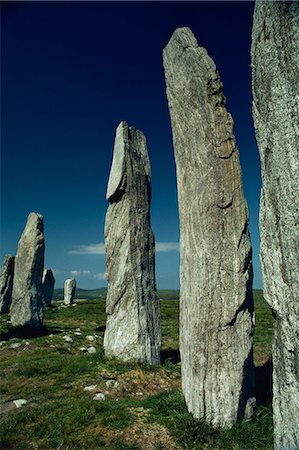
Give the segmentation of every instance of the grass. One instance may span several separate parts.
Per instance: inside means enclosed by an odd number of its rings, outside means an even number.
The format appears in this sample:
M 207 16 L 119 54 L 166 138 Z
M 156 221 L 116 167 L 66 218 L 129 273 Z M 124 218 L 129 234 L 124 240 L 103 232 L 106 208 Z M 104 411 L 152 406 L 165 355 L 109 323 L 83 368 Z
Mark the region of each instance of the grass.
M 163 323 L 163 336 L 162 367 L 156 368 L 105 359 L 102 346 L 105 326 L 105 303 L 103 299 L 94 299 L 92 292 L 91 299 L 77 302 L 77 306 L 65 308 L 55 301 L 53 308 L 46 309 L 45 318 L 46 333 L 36 337 L 13 334 L 7 315 L 0 316 L 1 330 L 5 339 L 0 346 L 1 407 L 4 413 L 0 415 L 0 437 L 2 450 L 58 449 L 64 450 L 95 449 L 218 449 L 222 448 L 239 449 L 272 449 L 272 415 L 268 396 L 262 397 L 253 420 L 240 423 L 231 430 L 218 430 L 212 428 L 202 421 L 197 421 L 188 413 L 180 387 L 180 367 L 178 347 L 178 293 L 168 291 L 161 294 L 161 311 Z M 270 311 L 258 290 L 255 294 L 256 323 L 255 344 L 255 361 L 257 365 L 258 385 L 261 392 L 265 394 L 271 351 L 272 319 Z M 17 410 L 11 402 L 20 398 L 27 399 L 27 404 Z M 96 346 L 96 353 L 91 355 L 79 348 Z M 106 396 L 104 401 L 93 401 L 94 395 L 100 392 Z M 85 391 L 85 386 L 96 385 L 92 391 Z M 85 338 L 90 335 L 94 337 L 92 342 Z M 15 348 L 11 348 L 11 344 L 21 344 Z

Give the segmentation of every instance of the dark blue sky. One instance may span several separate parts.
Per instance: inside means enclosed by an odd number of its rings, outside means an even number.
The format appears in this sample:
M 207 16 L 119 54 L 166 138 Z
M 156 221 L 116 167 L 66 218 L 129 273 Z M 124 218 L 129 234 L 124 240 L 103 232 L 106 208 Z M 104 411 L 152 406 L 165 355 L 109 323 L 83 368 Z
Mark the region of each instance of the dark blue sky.
M 157 262 L 157 280 L 159 288 L 179 288 L 179 256 L 174 243 L 179 241 L 178 213 L 174 159 L 162 61 L 162 52 L 176 27 L 188 26 L 215 61 L 224 85 L 228 108 L 233 117 L 243 172 L 244 190 L 249 205 L 250 223 L 254 255 L 255 287 L 262 287 L 259 261 L 258 213 L 260 186 L 260 168 L 251 112 L 250 61 L 249 55 L 253 2 L 48 2 L 2 2 L 1 7 L 1 73 L 1 257 L 8 252 L 14 254 L 29 211 L 35 211 L 44 215 L 46 246 L 46 266 L 55 269 L 58 287 L 72 273 L 76 275 L 79 286 L 89 288 L 105 285 L 105 258 L 102 244 L 104 221 L 107 205 L 105 193 L 111 161 L 115 129 L 121 120 L 125 120 L 145 133 L 152 167 L 152 227 L 158 243 Z

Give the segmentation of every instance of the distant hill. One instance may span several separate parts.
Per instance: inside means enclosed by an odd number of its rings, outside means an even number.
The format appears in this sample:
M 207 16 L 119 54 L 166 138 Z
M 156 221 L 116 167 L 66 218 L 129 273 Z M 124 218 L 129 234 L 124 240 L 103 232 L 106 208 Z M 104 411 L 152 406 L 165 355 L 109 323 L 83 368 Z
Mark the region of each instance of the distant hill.
M 91 290 L 85 289 L 77 288 L 75 298 L 78 299 L 86 299 L 88 300 L 106 298 L 107 290 L 106 286 L 105 288 L 100 288 Z M 163 289 L 165 290 L 158 290 L 159 297 L 163 300 L 179 300 L 179 290 L 170 290 Z M 59 288 L 54 290 L 53 300 L 63 300 L 63 288 Z M 262 295 L 262 290 L 256 289 L 254 293 Z
M 77 288 L 75 298 L 78 299 L 86 299 L 90 300 L 94 299 L 105 298 L 106 296 L 107 288 L 100 288 L 91 290 L 85 289 Z M 63 288 L 58 288 L 60 289 L 54 289 L 53 299 L 56 300 L 62 300 L 64 296 L 64 292 Z

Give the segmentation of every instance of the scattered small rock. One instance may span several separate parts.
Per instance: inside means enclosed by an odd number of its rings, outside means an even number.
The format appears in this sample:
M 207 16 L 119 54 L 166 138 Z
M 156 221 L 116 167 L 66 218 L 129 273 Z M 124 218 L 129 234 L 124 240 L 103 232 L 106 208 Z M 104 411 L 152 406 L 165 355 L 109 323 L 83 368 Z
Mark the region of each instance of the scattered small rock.
M 9 347 L 13 349 L 17 348 L 21 346 L 21 343 L 12 343 Z
M 83 334 L 80 332 L 76 331 L 73 333 L 77 336 L 81 336 Z
M 72 307 L 76 307 L 77 305 L 78 304 L 74 303 L 73 302 Z
M 87 391 L 89 392 L 94 390 L 97 386 L 98 385 L 91 385 L 84 387 L 85 388 L 82 390 Z
M 68 336 L 63 336 L 63 339 L 67 342 L 73 342 L 73 338 L 72 340 L 71 336 L 67 335 Z
M 87 347 L 80 347 L 79 350 L 82 351 L 87 351 Z
M 93 398 L 93 400 L 101 401 L 105 400 L 105 395 L 102 393 L 97 393 Z
M 27 403 L 27 400 L 23 399 L 16 399 L 18 400 L 14 400 L 13 402 L 16 407 L 16 408 L 20 408 L 21 407 Z
M 89 335 L 87 337 L 86 335 L 86 340 L 90 341 L 94 341 L 95 338 L 93 337 L 95 336 Z
M 87 348 L 87 352 L 90 354 L 95 354 L 96 352 L 96 348 L 93 346 Z
M 76 328 L 76 330 L 74 330 L 80 332 L 82 330 L 80 328 Z
M 106 383 L 106 387 L 109 388 L 116 388 L 120 385 L 119 384 L 116 380 L 110 379 L 111 380 L 107 380 Z

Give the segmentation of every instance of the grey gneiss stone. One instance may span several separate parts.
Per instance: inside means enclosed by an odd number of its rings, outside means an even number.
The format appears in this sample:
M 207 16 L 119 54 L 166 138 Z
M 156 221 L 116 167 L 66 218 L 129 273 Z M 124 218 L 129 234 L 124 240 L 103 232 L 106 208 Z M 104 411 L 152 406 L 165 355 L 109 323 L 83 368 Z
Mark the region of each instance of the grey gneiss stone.
M 75 295 L 76 289 L 76 280 L 73 278 L 65 280 L 64 287 L 64 303 L 65 305 L 69 305 L 73 303 Z
M 54 288 L 55 282 L 55 278 L 51 269 L 46 269 L 44 270 L 43 279 L 43 297 L 44 301 L 47 306 L 51 306 L 51 302 L 52 302 Z
M 160 363 L 161 334 L 160 305 L 156 290 L 155 275 L 155 241 L 150 225 L 150 201 L 151 197 L 150 166 L 145 137 L 142 132 L 130 126 L 125 122 L 121 122 L 116 131 L 113 159 L 107 190 L 107 199 L 110 204 L 106 215 L 105 230 L 106 259 L 108 283 L 108 288 L 106 304 L 107 320 L 104 342 L 105 355 L 116 357 L 122 360 L 135 360 L 154 365 Z
M 214 426 L 230 427 L 239 419 L 251 412 L 247 404 L 253 396 L 253 312 L 251 247 L 248 225 L 247 206 L 243 196 L 241 172 L 238 152 L 233 131 L 233 121 L 225 106 L 226 101 L 223 92 L 223 87 L 214 63 L 204 48 L 200 47 L 190 29 L 182 28 L 176 30 L 163 52 L 163 57 L 176 163 L 180 224 L 180 345 L 182 373 L 182 386 L 188 409 L 197 418 L 204 418 Z
M 8 313 L 11 302 L 12 290 L 13 286 L 14 264 L 14 257 L 10 255 L 5 255 L 2 266 L 0 274 L 0 313 Z
M 298 201 L 299 197 L 299 10 L 298 2 L 285 1 L 275 2 L 258 1 L 255 6 L 251 48 L 253 97 L 253 111 L 257 142 L 260 151 L 262 175 L 262 188 L 260 208 L 261 261 L 262 267 L 264 295 L 271 307 L 275 318 L 273 342 L 273 397 L 274 443 L 276 449 L 299 449 L 299 275 L 298 271 L 299 263 L 298 229 L 299 217 Z
M 11 322 L 13 326 L 30 326 L 37 329 L 42 328 L 44 314 L 42 296 L 42 277 L 44 266 L 44 242 L 43 217 L 39 214 L 30 212 L 25 229 L 19 241 L 17 253 L 15 260 L 14 280 L 13 283 L 12 302 L 10 310 Z

